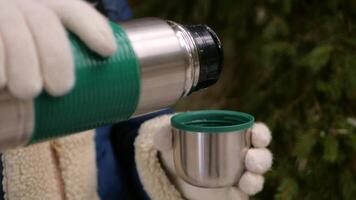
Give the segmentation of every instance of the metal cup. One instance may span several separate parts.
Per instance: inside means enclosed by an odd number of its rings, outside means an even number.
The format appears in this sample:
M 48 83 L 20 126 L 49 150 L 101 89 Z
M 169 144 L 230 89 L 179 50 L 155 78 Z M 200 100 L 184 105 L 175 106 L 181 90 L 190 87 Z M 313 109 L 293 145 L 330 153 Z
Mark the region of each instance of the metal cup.
M 171 120 L 173 136 L 173 141 L 174 161 L 176 172 L 182 179 L 191 184 L 200 187 L 211 188 L 226 187 L 236 184 L 244 170 L 244 161 L 246 153 L 250 145 L 250 138 L 248 129 L 251 127 L 254 121 L 254 117 L 248 114 L 234 111 L 216 110 L 204 110 L 206 111 L 187 112 L 176 115 Z

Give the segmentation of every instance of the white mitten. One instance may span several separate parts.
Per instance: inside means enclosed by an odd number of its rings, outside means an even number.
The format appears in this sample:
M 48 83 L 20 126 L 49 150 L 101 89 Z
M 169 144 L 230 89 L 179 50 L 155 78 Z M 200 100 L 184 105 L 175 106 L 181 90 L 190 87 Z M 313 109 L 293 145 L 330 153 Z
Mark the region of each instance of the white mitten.
M 69 43 L 65 29 L 66 28 L 75 34 L 92 50 L 103 56 L 108 56 L 114 53 L 117 47 L 115 41 L 112 31 L 109 26 L 106 19 L 88 4 L 81 0 L 0 0 L 0 89 L 6 86 L 12 95 L 22 99 L 30 99 L 36 96 L 45 88 L 48 93 L 55 96 L 62 95 L 69 91 L 74 86 L 74 71 L 73 60 Z
M 166 115 L 155 118 L 144 123 L 139 130 L 139 135 L 136 139 L 135 144 L 136 163 L 139 175 L 146 191 L 153 200 L 174 200 L 179 199 L 202 200 L 200 199 L 208 200 L 212 199 L 237 200 L 248 199 L 248 195 L 253 195 L 262 190 L 264 181 L 263 174 L 271 168 L 272 162 L 272 153 L 266 148 L 269 144 L 271 140 L 271 135 L 270 131 L 266 125 L 262 123 L 255 123 L 251 130 L 252 132 L 251 136 L 252 146 L 246 155 L 245 162 L 246 171 L 241 177 L 239 183 L 232 187 L 212 189 L 213 188 L 202 188 L 190 185 L 181 179 L 176 175 L 173 161 L 172 140 L 170 121 L 171 115 Z

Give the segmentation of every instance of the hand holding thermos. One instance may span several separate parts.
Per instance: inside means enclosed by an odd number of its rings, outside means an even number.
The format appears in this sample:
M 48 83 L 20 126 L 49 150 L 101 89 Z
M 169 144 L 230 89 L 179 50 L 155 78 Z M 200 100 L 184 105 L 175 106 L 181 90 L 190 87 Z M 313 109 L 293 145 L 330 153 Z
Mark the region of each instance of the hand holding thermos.
M 176 125 L 171 125 L 171 119 L 173 115 L 166 115 L 145 122 L 141 127 L 135 143 L 136 164 L 141 181 L 150 197 L 154 199 L 185 199 L 198 200 L 202 199 L 211 200 L 221 199 L 228 200 L 237 200 L 248 199 L 248 195 L 254 195 L 262 190 L 264 181 L 263 174 L 271 168 L 272 162 L 272 154 L 267 148 L 271 140 L 271 132 L 265 124 L 261 123 L 254 123 L 252 127 L 244 132 L 215 132 L 210 134 L 222 134 L 220 138 L 203 135 L 211 133 L 199 133 L 194 131 L 182 133 L 175 132 L 177 128 Z M 216 125 L 216 119 L 224 119 L 219 117 L 213 120 L 210 118 L 214 124 L 206 124 L 205 129 Z M 206 113 L 206 111 L 200 111 L 189 113 L 183 113 L 183 117 L 197 113 Z M 198 118 L 192 119 L 184 118 L 196 123 Z M 182 167 L 185 172 L 180 172 Z

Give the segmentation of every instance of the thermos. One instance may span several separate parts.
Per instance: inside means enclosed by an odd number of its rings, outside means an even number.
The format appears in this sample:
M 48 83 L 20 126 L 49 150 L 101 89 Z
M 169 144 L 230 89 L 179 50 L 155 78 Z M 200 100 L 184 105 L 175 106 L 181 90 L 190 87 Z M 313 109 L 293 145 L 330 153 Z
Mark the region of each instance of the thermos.
M 75 86 L 70 93 L 62 97 L 53 97 L 44 92 L 38 97 L 32 101 L 21 101 L 0 93 L 0 112 L 10 113 L 7 117 L 0 119 L 0 150 L 21 146 L 38 142 L 126 120 L 131 117 L 158 110 L 168 107 L 184 97 L 200 89 L 208 87 L 216 82 L 220 74 L 223 56 L 221 44 L 215 33 L 205 25 L 182 25 L 171 21 L 167 21 L 155 18 L 143 18 L 119 24 L 111 24 L 119 50 L 109 58 L 103 58 L 92 52 L 74 35 L 69 34 L 75 64 L 76 82 Z

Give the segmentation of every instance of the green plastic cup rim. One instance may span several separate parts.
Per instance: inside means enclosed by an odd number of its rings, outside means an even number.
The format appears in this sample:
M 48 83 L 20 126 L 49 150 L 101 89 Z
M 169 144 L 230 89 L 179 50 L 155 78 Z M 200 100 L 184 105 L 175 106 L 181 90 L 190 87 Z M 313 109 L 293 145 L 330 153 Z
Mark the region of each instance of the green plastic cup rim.
M 252 115 L 245 113 L 236 111 L 222 110 L 203 110 L 201 111 L 197 111 L 187 112 L 181 113 L 176 115 L 171 118 L 171 124 L 174 128 L 186 131 L 195 132 L 220 133 L 239 131 L 251 128 L 254 122 L 254 118 Z

